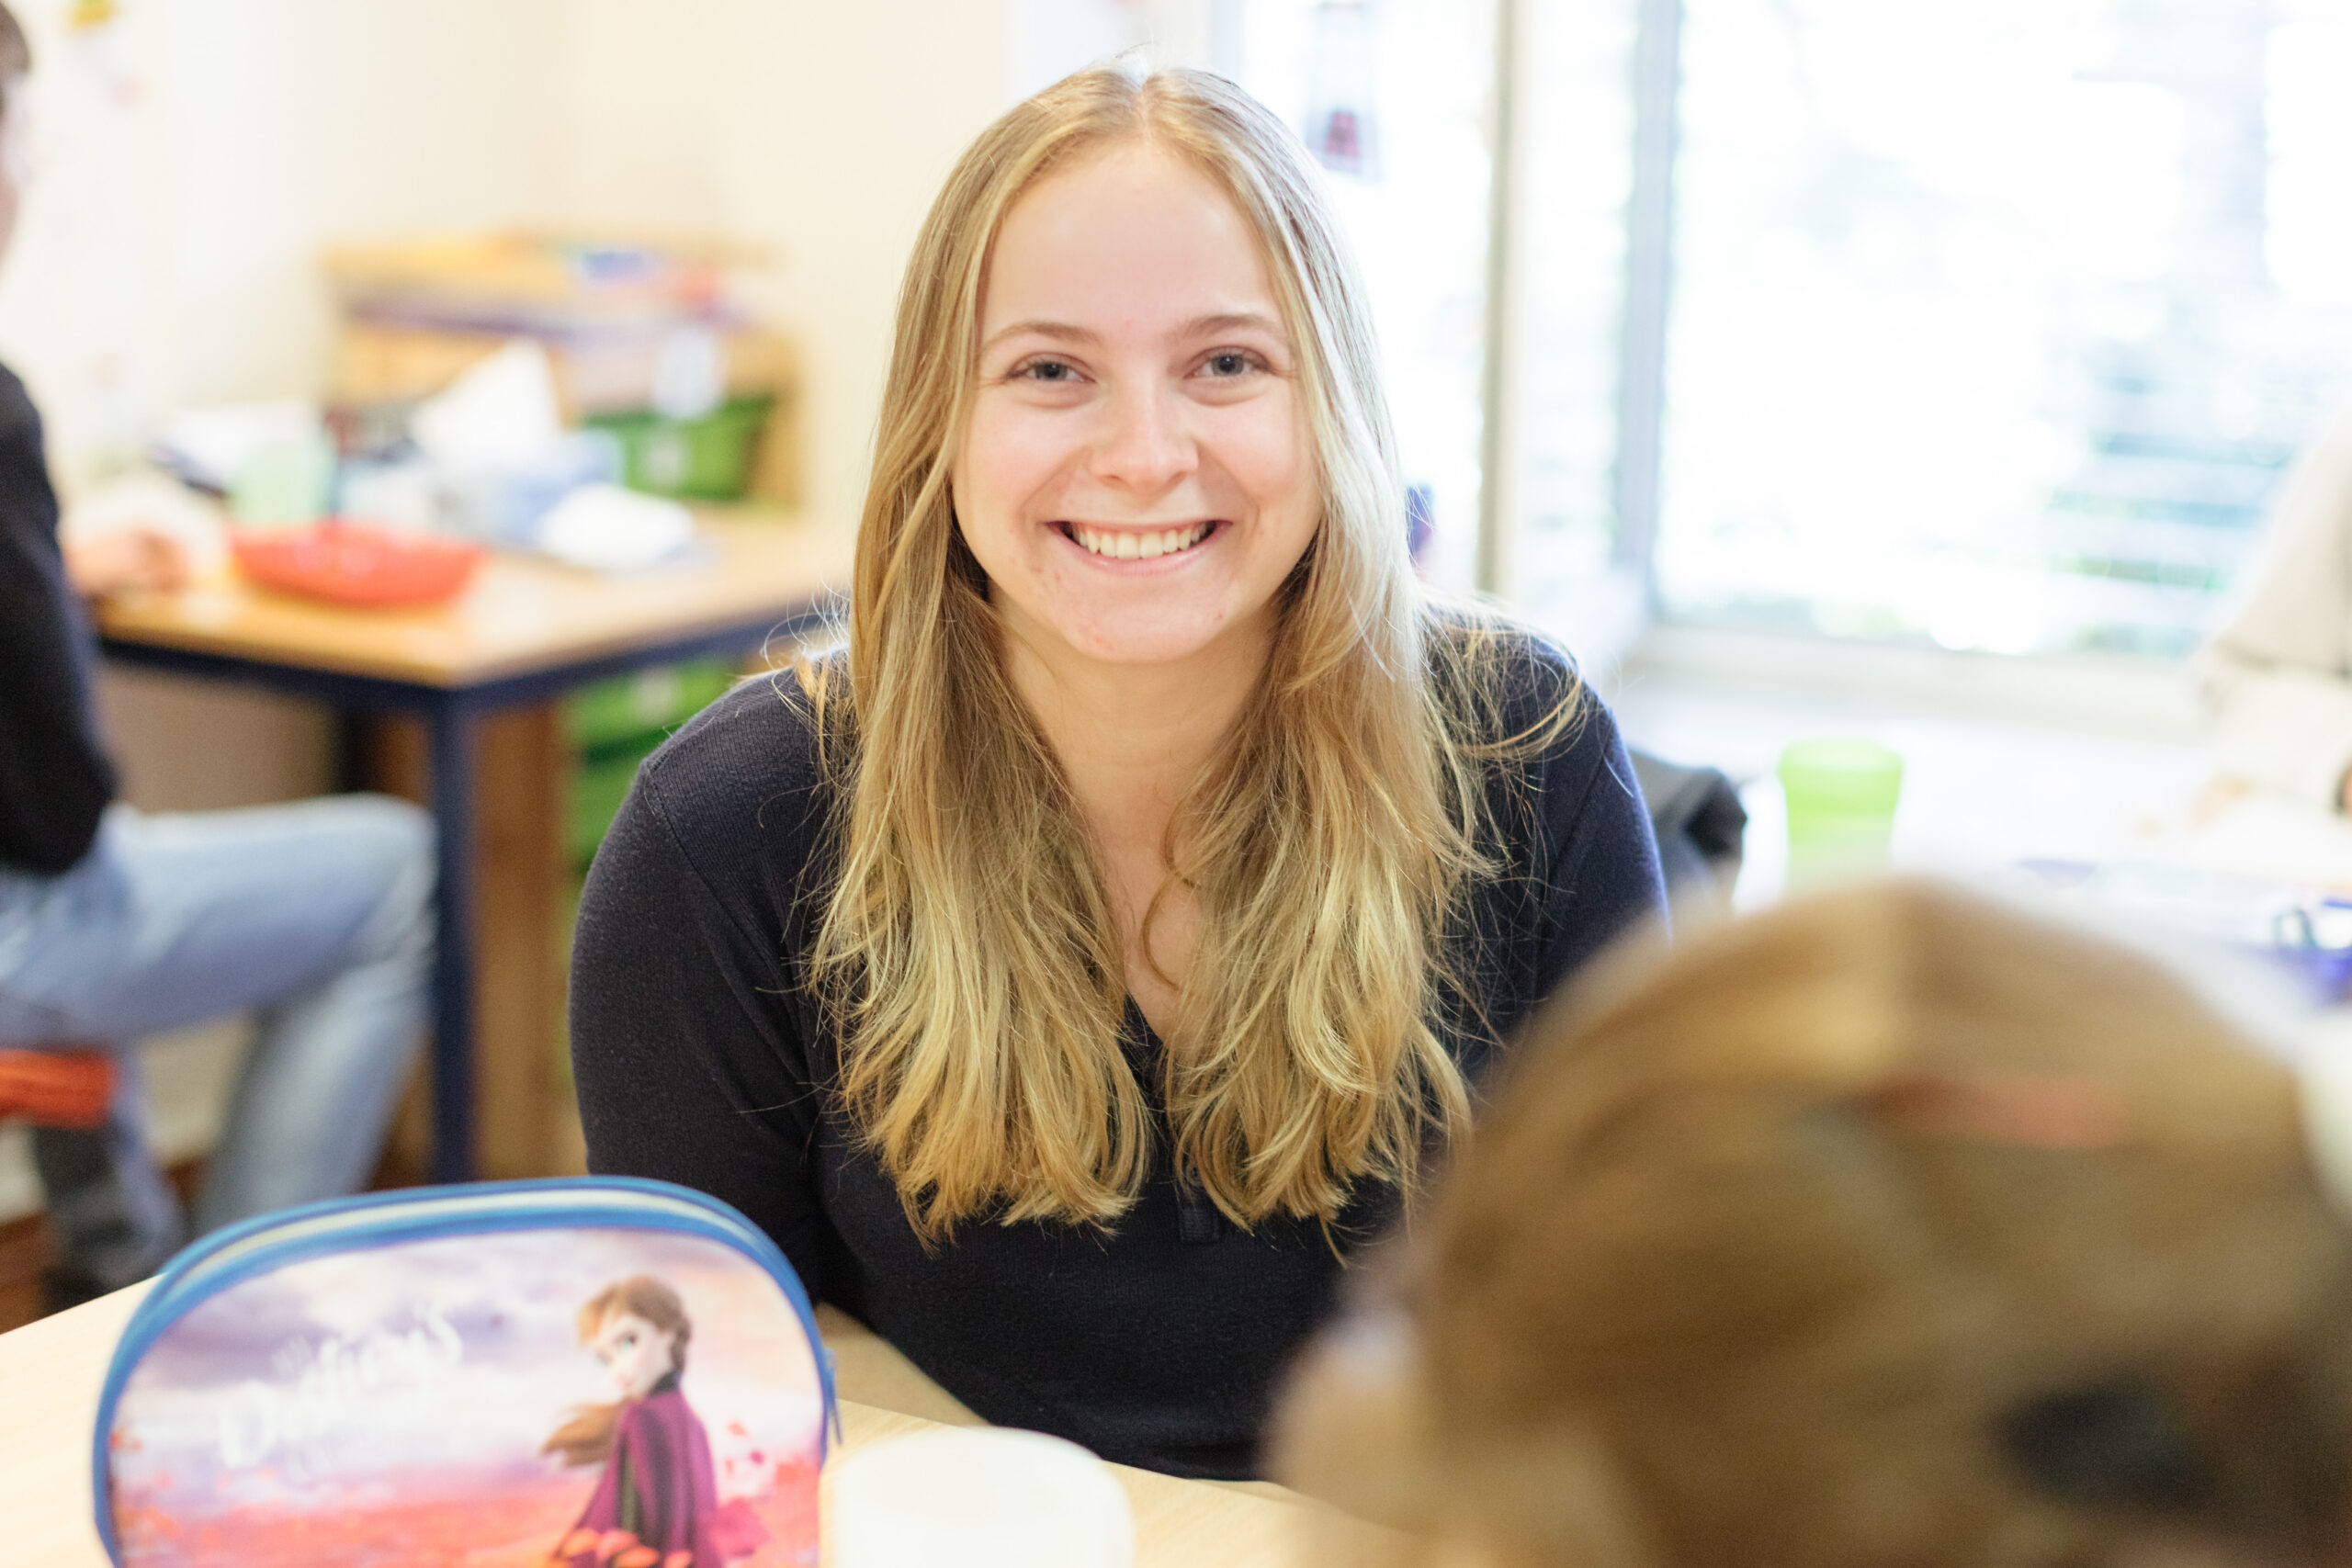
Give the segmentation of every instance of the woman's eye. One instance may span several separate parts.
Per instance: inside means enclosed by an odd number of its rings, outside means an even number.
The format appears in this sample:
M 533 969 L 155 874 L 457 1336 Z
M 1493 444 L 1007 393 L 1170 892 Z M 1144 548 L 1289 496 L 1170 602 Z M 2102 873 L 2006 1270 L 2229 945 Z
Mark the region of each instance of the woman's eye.
M 1250 355 L 1238 351 L 1227 351 L 1210 355 L 1204 367 L 1212 376 L 1222 378 L 1237 377 L 1247 373 L 1254 367 Z
M 1075 379 L 1075 369 L 1064 362 L 1046 360 L 1032 361 L 1017 368 L 1013 374 L 1015 378 L 1055 384 L 1063 383 Z

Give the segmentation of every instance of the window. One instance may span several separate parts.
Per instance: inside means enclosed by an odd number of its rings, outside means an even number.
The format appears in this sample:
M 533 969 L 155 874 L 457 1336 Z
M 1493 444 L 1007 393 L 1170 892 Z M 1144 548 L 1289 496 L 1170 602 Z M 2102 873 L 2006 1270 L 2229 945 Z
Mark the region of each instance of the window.
M 2247 557 L 2282 467 L 2352 387 L 2352 9 L 2342 0 L 1688 0 L 1681 33 L 1674 254 L 1655 570 L 1657 604 L 1670 617 L 2016 652 L 2104 649 L 2171 656 L 2192 647 Z
M 1219 64 L 1302 135 L 1328 172 L 1329 187 L 1371 295 L 1406 481 L 1430 527 L 1423 568 L 1435 581 L 1464 589 L 1474 581 L 1480 500 L 1485 308 L 1491 197 L 1489 101 L 1495 54 L 1493 6 L 1456 0 L 1250 0 Z
M 2246 563 L 2284 468 L 2352 389 L 2352 0 L 1157 0 L 1155 17 L 1193 10 L 1207 57 L 1297 127 L 1327 165 L 1374 299 L 1408 479 L 1433 500 L 1432 577 L 1450 586 L 1487 579 L 1582 650 L 1607 653 L 1640 617 L 2015 653 L 2101 650 L 2174 657 L 2194 645 Z M 1499 183 L 1492 161 L 1498 106 L 1511 129 Z M 1498 183 L 1506 193 L 1501 250 L 1488 246 Z M 1479 547 L 1481 505 L 1508 548 Z

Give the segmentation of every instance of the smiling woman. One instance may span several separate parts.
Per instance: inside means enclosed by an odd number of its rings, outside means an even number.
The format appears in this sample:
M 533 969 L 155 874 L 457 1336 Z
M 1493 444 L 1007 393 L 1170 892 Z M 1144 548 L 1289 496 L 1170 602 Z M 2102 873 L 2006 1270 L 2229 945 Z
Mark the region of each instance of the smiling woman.
M 933 209 L 907 271 L 860 539 L 849 649 L 715 705 L 648 763 L 590 878 L 575 954 L 573 1053 L 594 1166 L 683 1181 L 736 1202 L 775 1235 L 815 1293 L 867 1320 L 981 1416 L 1069 1436 L 1112 1458 L 1186 1474 L 1249 1475 L 1272 1375 L 1328 1306 L 1346 1254 L 1392 1220 L 1430 1159 L 1466 1125 L 1475 1084 L 1519 1018 L 1600 945 L 1661 907 L 1655 848 L 1614 726 L 1556 649 L 1480 611 L 1434 604 L 1414 581 L 1374 335 L 1355 275 L 1301 148 L 1257 104 L 1215 76 L 1091 71 L 1012 110 L 965 155 Z
M 984 297 L 977 391 L 951 474 L 962 538 L 987 576 L 1013 653 L 1016 687 L 1072 659 L 1123 664 L 1235 660 L 1255 677 L 1270 648 L 1274 592 L 1303 556 L 1322 511 L 1290 341 L 1264 259 L 1238 209 L 1207 176 L 1173 153 L 1145 144 L 1112 151 L 1040 182 L 1013 208 L 998 237 Z

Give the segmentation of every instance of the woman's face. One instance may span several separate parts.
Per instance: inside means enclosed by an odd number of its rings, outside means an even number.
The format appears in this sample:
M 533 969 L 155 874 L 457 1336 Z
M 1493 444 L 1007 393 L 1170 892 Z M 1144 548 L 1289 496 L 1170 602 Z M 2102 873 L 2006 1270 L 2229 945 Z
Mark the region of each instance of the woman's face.
M 1181 160 L 1142 145 L 1093 156 L 1037 184 L 1012 208 L 998 236 L 980 307 L 979 386 L 951 478 L 957 520 L 1011 633 L 1051 665 L 1071 658 L 1121 664 L 1177 662 L 1223 643 L 1247 648 L 1270 633 L 1275 592 L 1306 549 L 1321 513 L 1320 489 L 1301 400 L 1296 358 L 1259 246 L 1238 209 L 1213 183 Z
M 673 1370 L 675 1332 L 662 1330 L 634 1314 L 623 1312 L 608 1314 L 591 1344 L 591 1349 L 605 1367 L 621 1399 L 642 1399 Z

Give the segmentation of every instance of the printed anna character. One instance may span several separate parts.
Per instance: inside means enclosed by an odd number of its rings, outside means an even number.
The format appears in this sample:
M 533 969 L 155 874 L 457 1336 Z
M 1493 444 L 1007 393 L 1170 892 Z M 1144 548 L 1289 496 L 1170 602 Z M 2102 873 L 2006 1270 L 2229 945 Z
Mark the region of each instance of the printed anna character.
M 723 1516 L 716 1496 L 714 1470 L 707 1435 L 679 1390 L 692 1326 L 676 1291 L 656 1278 L 640 1274 L 605 1287 L 582 1307 L 578 1319 L 580 1339 L 605 1366 L 620 1397 L 613 1404 L 582 1407 L 543 1444 L 541 1453 L 560 1453 L 567 1465 L 604 1464 L 603 1472 L 580 1518 L 553 1555 L 572 1568 L 720 1568 L 726 1559 L 755 1549 L 763 1533 L 755 1521 Z

